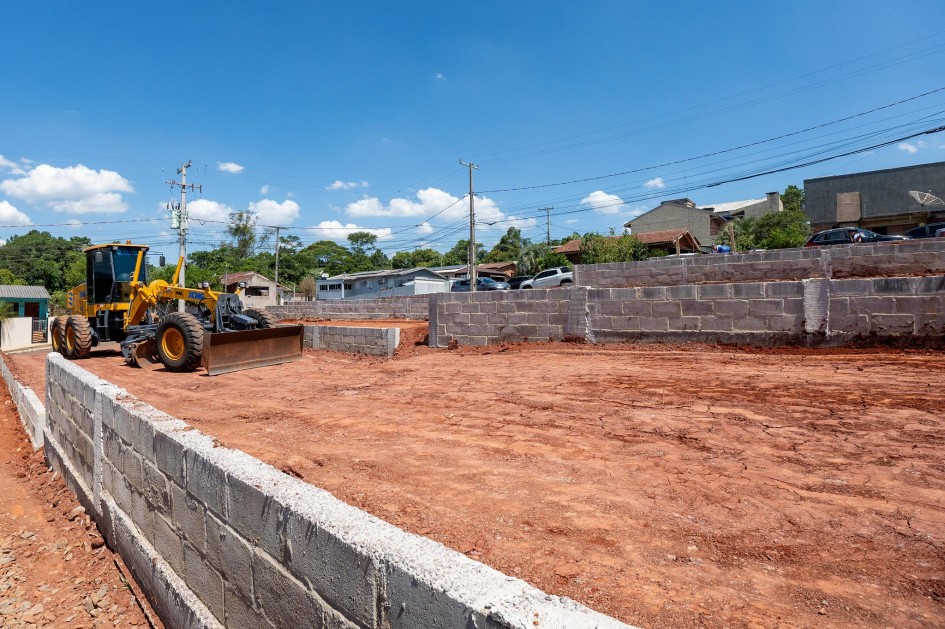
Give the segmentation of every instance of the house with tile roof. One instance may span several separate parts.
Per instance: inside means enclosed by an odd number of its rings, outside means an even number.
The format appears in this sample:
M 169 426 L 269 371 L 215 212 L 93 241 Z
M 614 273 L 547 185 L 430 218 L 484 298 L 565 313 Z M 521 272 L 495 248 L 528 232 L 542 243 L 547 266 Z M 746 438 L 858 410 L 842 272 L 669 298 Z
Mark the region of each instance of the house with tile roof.
M 688 230 L 667 230 L 634 234 L 639 240 L 645 244 L 651 252 L 660 251 L 671 254 L 694 253 L 699 253 L 701 248 L 699 243 Z M 563 255 L 573 264 L 581 264 L 581 239 L 573 239 L 555 248 L 554 252 Z M 620 236 L 607 236 L 606 239 L 616 239 Z
M 647 233 L 686 230 L 693 236 L 704 250 L 710 248 L 720 233 L 725 231 L 727 223 L 740 218 L 757 217 L 784 209 L 778 192 L 769 192 L 762 198 L 700 206 L 690 199 L 684 198 L 664 201 L 657 207 L 625 223 L 624 227 L 630 230 L 631 234 L 640 237 Z

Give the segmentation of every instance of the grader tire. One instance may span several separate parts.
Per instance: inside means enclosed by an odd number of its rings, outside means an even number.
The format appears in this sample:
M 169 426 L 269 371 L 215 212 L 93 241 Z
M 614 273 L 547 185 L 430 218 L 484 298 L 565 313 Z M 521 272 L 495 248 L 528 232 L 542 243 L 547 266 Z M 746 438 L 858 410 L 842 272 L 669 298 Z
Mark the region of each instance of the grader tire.
M 256 326 L 260 329 L 264 329 L 273 328 L 278 326 L 278 319 L 273 315 L 267 311 L 263 311 L 254 309 L 246 309 L 244 314 L 256 320 L 258 325 Z
M 72 315 L 67 318 L 65 326 L 64 339 L 65 356 L 71 360 L 88 358 L 91 351 L 93 339 L 90 325 L 87 317 L 79 315 Z
M 196 317 L 188 313 L 175 312 L 165 316 L 159 325 L 156 338 L 157 352 L 162 364 L 170 371 L 177 372 L 191 372 L 201 365 L 204 341 L 204 329 Z
M 67 355 L 64 343 L 65 328 L 68 317 L 66 316 L 58 316 L 53 321 L 50 330 L 50 338 L 53 351 L 65 356 Z

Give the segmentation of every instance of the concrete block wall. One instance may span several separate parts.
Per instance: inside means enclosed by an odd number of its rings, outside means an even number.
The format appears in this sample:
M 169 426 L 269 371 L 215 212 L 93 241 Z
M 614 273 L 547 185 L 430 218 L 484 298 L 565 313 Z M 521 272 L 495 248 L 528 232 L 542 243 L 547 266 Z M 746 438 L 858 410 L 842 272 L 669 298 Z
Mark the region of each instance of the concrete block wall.
M 675 258 L 659 258 L 638 262 L 575 266 L 575 285 L 602 288 L 642 286 L 664 286 L 708 283 L 773 281 L 818 278 L 850 278 L 855 277 L 933 275 L 945 273 L 945 239 L 924 239 L 920 240 L 839 246 L 820 249 L 816 248 L 789 249 L 731 254 L 720 254 Z
M 856 342 L 922 346 L 945 346 L 945 274 L 936 276 L 837 280 L 814 278 L 799 281 L 730 283 L 612 288 L 590 288 L 583 286 L 543 291 L 439 295 L 431 308 L 430 345 L 444 348 L 452 339 L 463 345 L 484 345 L 506 341 L 575 338 L 597 343 L 635 341 L 715 342 L 770 346 L 783 344 L 832 345 Z M 541 320 L 555 324 L 536 336 L 534 322 Z
M 429 344 L 433 347 L 445 347 L 452 339 L 463 345 L 485 345 L 496 342 L 563 340 L 566 334 L 570 301 L 570 288 L 556 288 L 518 291 L 492 291 L 471 293 L 443 293 L 432 296 L 430 306 Z
M 266 309 L 281 320 L 310 318 L 319 319 L 398 319 L 427 320 L 429 312 L 430 295 L 418 295 L 372 299 L 330 300 L 317 300 L 309 302 L 294 302 L 281 306 L 271 306 Z
M 31 388 L 23 385 L 17 381 L 14 375 L 4 360 L 0 356 L 0 372 L 10 392 L 12 400 L 17 409 L 21 421 L 34 449 L 40 449 L 43 445 L 43 433 L 46 421 L 45 414 L 45 407 Z
M 903 338 L 941 340 L 945 333 L 945 276 L 833 280 L 830 284 L 829 298 L 829 334 L 842 337 L 889 339 Z
M 359 327 L 306 325 L 304 331 L 303 346 L 307 348 L 320 349 L 377 356 L 389 357 L 393 355 L 399 345 L 400 339 L 400 329 L 396 327 L 390 328 L 371 328 Z
M 425 538 L 402 531 L 244 453 L 220 446 L 214 439 L 161 412 L 53 353 L 47 359 L 47 458 L 75 490 L 113 548 L 120 552 L 167 627 L 327 627 L 343 629 L 532 628 L 536 620 L 545 628 L 614 628 L 627 626 L 567 599 L 551 596 Z M 92 454 L 85 452 L 90 438 Z

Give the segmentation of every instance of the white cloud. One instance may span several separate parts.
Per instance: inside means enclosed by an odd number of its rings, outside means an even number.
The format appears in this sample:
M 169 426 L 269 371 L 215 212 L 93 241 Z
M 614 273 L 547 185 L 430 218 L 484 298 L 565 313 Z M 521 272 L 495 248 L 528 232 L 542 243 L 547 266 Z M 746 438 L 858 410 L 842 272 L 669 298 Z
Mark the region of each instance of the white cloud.
M 81 165 L 60 168 L 42 164 L 30 170 L 26 176 L 16 179 L 8 179 L 0 182 L 0 189 L 9 196 L 21 199 L 33 203 L 45 202 L 54 211 L 72 213 L 107 212 L 111 213 L 124 212 L 128 207 L 121 197 L 121 192 L 134 192 L 131 184 L 116 172 L 105 170 L 96 171 Z
M 11 175 L 25 175 L 26 171 L 17 163 L 5 158 L 1 153 L 0 156 L 0 170 L 8 170 Z M 29 163 L 29 160 L 21 159 L 21 161 L 25 164 Z
M 598 190 L 589 194 L 588 196 L 581 200 L 581 204 L 591 207 L 596 212 L 604 214 L 616 214 L 621 212 L 625 206 L 622 198 L 616 195 L 606 193 L 600 190 Z
M 214 201 L 207 199 L 198 199 L 187 203 L 187 212 L 191 220 L 217 221 L 222 222 L 228 221 L 230 216 L 234 211 L 230 206 Z
M 31 219 L 25 214 L 19 210 L 9 202 L 4 200 L 0 200 L 0 224 L 7 225 L 14 225 L 23 226 L 32 224 Z
M 432 233 L 434 230 L 432 226 L 429 222 L 422 222 L 418 227 L 418 233 L 421 235 L 426 235 Z
M 242 172 L 245 168 L 244 166 L 233 162 L 218 162 L 217 166 L 217 170 L 228 173 L 234 174 L 238 174 Z
M 434 188 L 426 188 L 417 192 L 417 200 L 402 198 L 394 198 L 385 206 L 377 197 L 366 197 L 346 205 L 345 211 L 350 217 L 383 217 L 388 218 L 399 217 L 434 216 L 443 221 L 458 220 L 469 216 L 468 202 L 447 192 Z M 504 231 L 513 226 L 523 230 L 537 225 L 535 218 L 518 218 L 514 216 L 506 216 L 491 198 L 477 196 L 475 203 L 476 223 L 483 229 L 500 229 Z
M 362 227 L 352 223 L 343 225 L 338 221 L 333 220 L 329 221 L 322 221 L 318 225 L 309 228 L 319 240 L 323 239 L 341 242 L 346 240 L 348 235 L 355 232 L 363 231 L 376 235 L 379 240 L 386 240 L 391 238 L 392 230 L 389 228 L 374 229 Z
M 569 219 L 564 221 L 566 225 L 567 224 L 575 224 L 579 222 L 579 219 Z
M 656 177 L 645 182 L 644 187 L 648 189 L 664 189 L 666 186 L 666 184 L 662 177 Z
M 901 142 L 898 146 L 899 149 L 908 153 L 913 154 L 918 153 L 919 147 L 913 144 L 906 142 Z
M 369 183 L 363 180 L 359 182 L 353 181 L 345 181 L 337 180 L 325 187 L 326 190 L 333 191 L 354 189 L 360 187 L 369 188 Z
M 264 195 L 263 196 L 268 194 L 270 190 L 270 185 L 266 184 L 267 185 L 263 185 L 260 189 L 260 195 Z
M 249 204 L 249 211 L 256 214 L 259 224 L 264 225 L 286 225 L 294 221 L 299 215 L 300 206 L 294 201 L 288 199 L 281 203 L 268 199 L 263 200 Z
M 435 80 L 444 82 L 447 80 L 444 74 L 437 72 L 435 75 Z
M 77 229 L 83 226 L 82 222 L 76 219 L 71 219 L 67 221 L 67 223 L 71 228 L 76 229 Z

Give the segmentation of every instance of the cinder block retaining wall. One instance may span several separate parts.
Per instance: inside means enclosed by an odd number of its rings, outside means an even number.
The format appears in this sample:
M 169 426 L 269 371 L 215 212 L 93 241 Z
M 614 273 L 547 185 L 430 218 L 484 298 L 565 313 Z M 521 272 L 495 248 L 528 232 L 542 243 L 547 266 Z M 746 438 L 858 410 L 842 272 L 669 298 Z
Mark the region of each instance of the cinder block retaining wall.
M 393 355 L 399 345 L 400 333 L 400 328 L 376 328 L 332 326 L 305 325 L 304 329 L 303 346 L 307 348 L 322 349 L 352 353 L 389 357 Z
M 857 341 L 925 346 L 945 346 L 945 276 L 833 280 L 823 278 L 781 282 L 759 282 L 620 288 L 574 288 L 497 293 L 439 295 L 431 305 L 430 345 L 444 348 L 452 339 L 462 345 L 480 345 L 511 341 L 559 340 L 570 337 L 601 343 L 627 340 L 724 342 L 767 346 L 785 343 L 809 345 L 835 345 Z
M 815 248 L 791 249 L 732 254 L 717 254 L 677 258 L 659 258 L 638 262 L 575 266 L 575 285 L 596 288 L 611 288 L 641 286 L 662 286 L 733 282 L 753 282 L 818 278 L 840 279 L 857 277 L 938 275 L 945 273 L 945 239 L 934 239 L 838 246 L 820 249 Z
M 47 422 L 44 437 L 48 462 L 65 477 L 112 547 L 121 554 L 167 627 L 247 628 L 276 627 L 322 627 L 342 629 L 533 628 L 537 619 L 541 627 L 610 629 L 627 626 L 564 598 L 551 596 L 425 538 L 408 534 L 244 453 L 224 447 L 178 420 L 134 399 L 124 391 L 55 354 L 47 357 Z
M 429 311 L 429 295 L 418 295 L 375 299 L 325 300 L 317 300 L 309 302 L 294 302 L 281 306 L 268 307 L 265 309 L 281 319 L 321 318 L 326 319 L 404 319 L 427 320 Z

